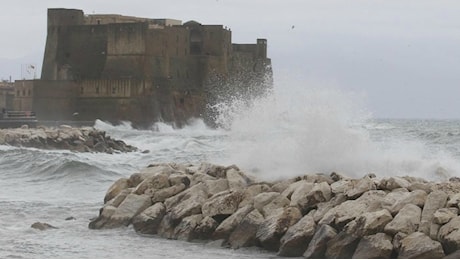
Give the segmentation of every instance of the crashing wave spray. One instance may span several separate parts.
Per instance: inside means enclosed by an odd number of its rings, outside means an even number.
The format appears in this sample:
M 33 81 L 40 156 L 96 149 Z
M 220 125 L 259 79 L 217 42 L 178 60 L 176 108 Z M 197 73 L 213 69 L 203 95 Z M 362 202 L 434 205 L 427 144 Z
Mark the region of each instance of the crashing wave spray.
M 371 120 L 370 113 L 364 108 L 363 95 L 342 92 L 333 87 L 325 87 L 317 88 L 286 81 L 286 84 L 276 84 L 273 94 L 255 100 L 251 103 L 239 98 L 230 99 L 213 107 L 218 111 L 217 124 L 229 130 L 226 156 L 212 159 L 222 164 L 235 164 L 265 179 L 277 179 L 320 172 L 328 174 L 334 171 L 353 177 L 360 177 L 371 172 L 375 173 L 379 176 L 406 175 L 435 179 L 439 177 L 433 174 L 444 168 L 448 173 L 456 172 L 460 167 L 451 156 L 436 156 L 420 142 L 400 140 L 393 138 L 388 139 L 383 143 L 371 140 L 368 127 Z

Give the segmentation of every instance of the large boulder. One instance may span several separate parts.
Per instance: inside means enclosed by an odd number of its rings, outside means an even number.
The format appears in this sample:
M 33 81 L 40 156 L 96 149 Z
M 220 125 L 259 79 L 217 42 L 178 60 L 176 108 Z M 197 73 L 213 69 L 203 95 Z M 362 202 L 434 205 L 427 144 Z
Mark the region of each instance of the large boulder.
M 242 198 L 243 194 L 241 191 L 235 190 L 228 190 L 216 194 L 210 198 L 203 204 L 202 208 L 202 212 L 203 216 L 210 216 L 212 217 L 218 215 L 230 215 L 234 213 L 238 208 L 238 206 Z
M 204 202 L 208 199 L 207 186 L 203 183 L 199 183 L 170 198 L 166 199 L 164 203 L 166 207 L 170 212 L 169 216 L 170 216 L 173 222 L 179 221 L 183 218 L 188 216 L 197 214 L 201 214 L 201 209 Z
M 426 191 L 417 190 L 410 192 L 405 189 L 398 189 L 394 190 L 386 195 L 381 204 L 383 208 L 388 209 L 392 215 L 396 215 L 405 205 L 409 204 L 413 204 L 423 208 L 427 195 Z
M 195 238 L 200 239 L 210 239 L 215 230 L 219 224 L 216 220 L 209 216 L 205 216 L 196 227 L 194 232 L 195 234 Z
M 312 258 L 316 259 L 320 258 L 324 258 L 327 247 L 327 242 L 329 241 L 337 235 L 337 231 L 332 227 L 328 225 L 321 225 L 316 231 L 303 255 L 306 258 Z
M 450 220 L 458 215 L 458 208 L 454 207 L 449 207 L 451 208 L 441 208 L 436 211 L 433 215 L 433 223 L 440 225 L 443 225 L 449 222 Z
M 150 197 L 146 195 L 129 194 L 117 208 L 111 205 L 104 206 L 99 215 L 96 219 L 90 222 L 89 227 L 93 229 L 108 228 L 114 228 L 123 226 L 127 226 L 131 223 L 132 219 L 147 208 L 152 205 Z
M 142 194 L 146 194 L 151 195 L 156 191 L 165 188 L 170 187 L 169 179 L 169 175 L 166 173 L 161 173 L 153 176 L 151 176 L 143 180 L 136 188 L 133 193 L 140 195 Z
M 399 232 L 408 234 L 412 233 L 416 231 L 420 223 L 421 213 L 421 208 L 413 204 L 408 204 L 402 208 L 392 221 L 387 224 L 384 228 L 385 233 L 392 235 L 394 235 Z
M 250 179 L 245 175 L 241 172 L 234 168 L 231 168 L 226 171 L 226 177 L 228 181 L 228 185 L 230 189 L 237 190 L 244 190 L 250 183 Z
M 352 257 L 352 258 L 357 259 L 366 259 L 387 258 L 391 258 L 392 252 L 393 252 L 392 237 L 391 237 L 384 233 L 377 233 L 373 235 L 364 236 L 360 241 Z
M 356 219 L 357 225 L 357 235 L 362 236 L 371 235 L 376 233 L 383 232 L 384 228 L 389 222 L 393 220 L 391 213 L 387 209 L 383 209 L 373 212 L 367 212 L 363 214 Z
M 367 212 L 371 212 L 376 211 L 381 209 L 381 200 L 385 197 L 386 193 L 384 191 L 376 190 L 372 190 L 367 192 L 366 192 L 356 200 L 348 200 L 329 210 L 319 222 L 320 225 L 325 224 L 330 224 L 335 225 L 340 227 L 359 216 Z
M 305 199 L 311 190 L 313 189 L 314 185 L 313 183 L 305 181 L 306 180 L 301 180 L 290 185 L 287 189 L 283 191 L 282 195 L 291 200 L 290 205 L 291 206 L 300 206 L 301 203 L 306 203 L 304 202 L 300 202 Z
M 198 215 L 193 215 L 183 218 L 181 222 L 175 227 L 174 232 L 173 238 L 175 239 L 187 241 L 191 241 L 192 240 L 196 237 L 195 232 L 195 228 L 199 225 L 203 218 L 204 217 L 200 214 L 196 214 Z
M 367 176 L 366 176 L 361 179 L 357 181 L 357 182 L 353 187 L 352 189 L 346 191 L 346 193 L 345 193 L 348 198 L 353 199 L 357 198 L 367 191 L 376 189 L 376 185 L 372 179 Z
M 254 202 L 254 198 L 259 194 L 264 193 L 272 191 L 271 190 L 270 186 L 266 184 L 253 184 L 248 187 L 244 190 L 243 197 L 239 205 L 239 207 L 243 207 L 250 204 L 252 205 Z
M 105 197 L 104 198 L 104 203 L 106 203 L 112 199 L 117 195 L 123 190 L 131 187 L 131 184 L 129 179 L 125 178 L 120 178 L 111 185 L 106 193 Z
M 180 183 L 169 187 L 153 191 L 153 194 L 147 194 L 150 195 L 152 199 L 152 203 L 163 202 L 167 199 L 185 190 L 186 189 L 186 185 L 184 183 Z
M 240 208 L 234 213 L 223 221 L 216 229 L 213 235 L 213 239 L 217 240 L 218 239 L 226 239 L 231 233 L 240 223 L 246 216 L 249 213 L 255 209 L 251 205 L 247 205 L 245 206 Z
M 259 226 L 264 220 L 263 216 L 256 208 L 249 213 L 245 216 L 241 222 L 230 235 L 227 241 L 231 248 L 236 249 L 242 247 L 248 247 L 258 245 L 258 241 L 256 235 Z
M 305 215 L 311 208 L 316 207 L 318 203 L 330 201 L 332 195 L 330 185 L 326 182 L 322 182 L 320 183 L 315 183 L 312 189 L 307 193 L 305 197 L 296 198 L 296 206 L 298 206 Z M 291 205 L 292 205 L 292 201 L 291 200 Z
M 399 250 L 398 258 L 406 259 L 413 258 L 422 258 L 426 259 L 431 258 L 443 258 L 445 255 L 441 243 L 433 240 L 423 233 L 421 232 L 414 232 L 401 240 L 401 246 Z
M 166 208 L 161 202 L 153 205 L 146 209 L 141 213 L 135 217 L 133 219 L 132 223 L 135 230 L 140 233 L 145 234 L 156 234 L 161 221 L 164 216 L 166 212 Z
M 297 207 L 288 207 L 284 209 L 279 209 L 262 222 L 257 231 L 256 237 L 260 242 L 262 246 L 268 250 L 275 251 L 279 250 L 280 243 L 280 239 L 288 229 L 291 226 L 301 219 L 302 215 L 300 211 Z
M 344 231 L 340 231 L 337 235 L 327 242 L 327 248 L 325 254 L 326 258 L 351 258 L 355 251 L 360 240 L 360 237 L 357 236 Z
M 225 191 L 229 189 L 228 180 L 226 179 L 218 179 L 216 180 L 205 180 L 204 182 L 208 189 L 209 194 L 212 196 L 218 193 Z
M 307 248 L 310 241 L 315 233 L 316 228 L 316 224 L 312 216 L 306 215 L 300 219 L 297 223 L 291 226 L 280 240 L 280 248 L 278 254 L 279 256 L 283 256 L 292 257 L 302 256 Z
M 428 235 L 429 235 L 430 231 L 430 228 L 434 213 L 440 208 L 444 208 L 447 202 L 448 196 L 448 194 L 442 191 L 434 191 L 427 195 L 425 203 L 423 208 L 420 225 L 418 230 Z
M 455 216 L 457 217 L 452 218 L 448 223 L 444 225 L 439 229 L 438 236 L 438 240 L 442 243 L 447 254 L 449 254 L 457 250 L 460 250 L 460 216 Z
M 129 194 L 121 204 L 117 208 L 113 215 L 111 215 L 104 225 L 105 228 L 113 228 L 123 226 L 128 226 L 131 222 L 133 218 L 146 209 L 152 205 L 150 197 L 146 195 Z
M 332 197 L 330 201 L 318 203 L 317 208 L 313 215 L 315 222 L 319 222 L 324 216 L 328 211 L 346 201 L 347 201 L 347 197 L 342 193 L 339 193 Z

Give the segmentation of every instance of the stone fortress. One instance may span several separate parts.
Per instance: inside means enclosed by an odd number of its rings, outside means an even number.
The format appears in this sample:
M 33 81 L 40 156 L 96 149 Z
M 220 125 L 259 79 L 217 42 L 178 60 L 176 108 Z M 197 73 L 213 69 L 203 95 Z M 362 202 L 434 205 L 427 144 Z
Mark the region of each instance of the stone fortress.
M 221 94 L 259 95 L 272 86 L 272 74 L 271 61 L 267 56 L 267 39 L 260 39 L 254 44 L 231 44 L 231 30 L 221 25 L 204 25 L 194 21 L 183 22 L 172 19 L 155 19 L 107 14 L 85 15 L 82 10 L 72 9 L 48 9 L 47 37 L 41 76 L 40 80 L 16 80 L 14 86 L 15 90 L 13 104 L 13 110 L 30 110 L 36 112 L 38 119 L 42 121 L 91 121 L 97 119 L 113 122 L 130 121 L 136 126 L 145 127 L 156 121 L 174 122 L 179 126 L 192 117 L 210 118 L 205 106 Z

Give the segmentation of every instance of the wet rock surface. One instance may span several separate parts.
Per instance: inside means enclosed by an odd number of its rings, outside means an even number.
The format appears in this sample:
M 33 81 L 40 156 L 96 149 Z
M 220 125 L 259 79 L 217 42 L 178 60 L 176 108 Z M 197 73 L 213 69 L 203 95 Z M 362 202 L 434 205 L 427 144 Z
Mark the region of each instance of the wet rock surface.
M 329 176 L 317 174 L 273 182 L 260 182 L 233 166 L 227 167 L 205 163 L 197 165 L 187 164 L 164 163 L 151 165 L 130 176 L 117 180 L 108 190 L 98 217 L 92 220 L 88 226 L 93 229 L 112 228 L 132 225 L 138 233 L 189 241 L 215 241 L 220 246 L 235 248 L 258 246 L 284 257 L 327 258 L 441 258 L 445 256 L 453 256 L 460 251 L 460 218 L 459 214 L 460 196 L 460 182 L 433 183 L 417 178 L 403 177 L 379 178 L 370 174 L 360 179 L 350 179 L 333 173 Z
M 86 152 L 115 153 L 138 151 L 136 147 L 127 144 L 123 141 L 114 139 L 106 135 L 105 131 L 98 130 L 92 127 L 86 127 L 76 128 L 65 125 L 62 125 L 58 127 L 44 127 L 40 126 L 36 128 L 27 128 L 27 127 L 12 129 L 0 129 L 0 145 L 8 145 L 22 147 L 29 147 L 52 150 L 57 149 L 68 150 L 76 152 Z

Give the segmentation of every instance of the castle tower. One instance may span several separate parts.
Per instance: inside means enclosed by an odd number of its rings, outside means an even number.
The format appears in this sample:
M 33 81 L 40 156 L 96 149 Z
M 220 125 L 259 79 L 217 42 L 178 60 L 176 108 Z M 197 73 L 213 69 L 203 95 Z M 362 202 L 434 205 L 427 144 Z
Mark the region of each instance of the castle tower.
M 67 26 L 76 25 L 80 25 L 84 23 L 84 14 L 82 10 L 72 9 L 48 9 L 47 32 L 47 39 L 45 49 L 41 78 L 43 80 L 55 80 L 59 79 L 58 74 L 58 61 L 59 39 L 65 34 Z

